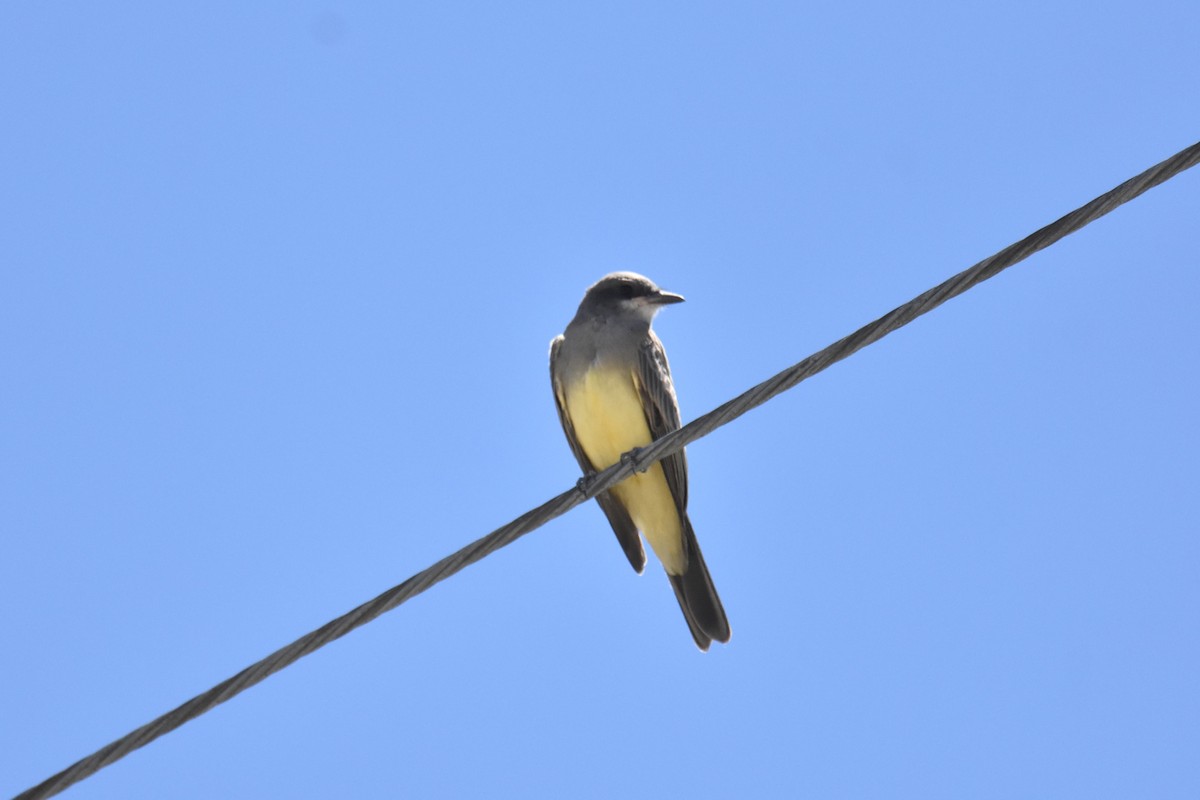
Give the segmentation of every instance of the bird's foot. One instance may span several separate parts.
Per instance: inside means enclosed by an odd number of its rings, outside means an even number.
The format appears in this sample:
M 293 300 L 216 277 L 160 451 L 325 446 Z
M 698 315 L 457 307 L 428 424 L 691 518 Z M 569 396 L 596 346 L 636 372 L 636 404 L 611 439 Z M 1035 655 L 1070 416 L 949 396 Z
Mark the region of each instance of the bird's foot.
M 578 479 L 576 486 L 577 491 L 586 498 L 591 484 L 597 473 L 591 472 L 593 473 L 588 473 Z
M 621 455 L 621 463 L 624 465 L 628 464 L 632 466 L 634 471 L 638 473 L 644 473 L 648 471 L 649 465 L 642 465 L 642 458 L 643 448 L 634 448 Z

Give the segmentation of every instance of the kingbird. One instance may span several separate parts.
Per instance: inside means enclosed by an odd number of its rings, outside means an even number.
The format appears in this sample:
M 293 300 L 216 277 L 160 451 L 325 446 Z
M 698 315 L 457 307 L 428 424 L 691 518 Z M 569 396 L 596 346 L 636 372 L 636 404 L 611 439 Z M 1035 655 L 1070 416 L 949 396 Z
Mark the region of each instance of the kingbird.
M 664 305 L 682 302 L 684 297 L 662 290 L 646 277 L 628 271 L 609 274 L 588 289 L 576 314 L 563 333 L 551 342 L 550 371 L 559 417 L 570 446 L 586 476 L 616 464 L 627 451 L 643 447 L 680 427 L 680 415 L 664 347 L 650 326 L 655 315 Z M 713 640 L 727 643 L 731 631 L 687 514 L 687 464 L 682 450 L 627 478 L 596 497 L 634 570 L 641 574 L 647 561 L 638 531 L 644 536 L 664 567 L 695 642 L 705 652 Z

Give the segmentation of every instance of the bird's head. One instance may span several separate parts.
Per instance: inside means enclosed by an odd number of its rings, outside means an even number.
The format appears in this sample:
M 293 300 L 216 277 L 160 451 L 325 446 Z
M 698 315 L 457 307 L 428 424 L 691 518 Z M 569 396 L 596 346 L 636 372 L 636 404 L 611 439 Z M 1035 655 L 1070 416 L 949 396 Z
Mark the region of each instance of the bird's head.
M 587 290 L 580 307 L 581 314 L 586 313 L 589 317 L 622 318 L 641 320 L 648 324 L 662 306 L 681 302 L 685 299 L 680 295 L 663 290 L 646 277 L 632 272 L 616 272 L 605 276 Z

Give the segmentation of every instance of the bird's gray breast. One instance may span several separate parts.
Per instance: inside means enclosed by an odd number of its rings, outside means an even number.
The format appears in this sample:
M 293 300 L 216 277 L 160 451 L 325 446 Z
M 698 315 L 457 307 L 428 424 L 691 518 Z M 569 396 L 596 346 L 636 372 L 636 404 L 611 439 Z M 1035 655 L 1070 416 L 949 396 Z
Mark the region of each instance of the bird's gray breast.
M 646 330 L 614 319 L 603 321 L 591 320 L 571 323 L 564 333 L 564 341 L 559 351 L 556 369 L 562 380 L 570 381 L 580 377 L 593 368 L 612 364 L 637 366 L 639 347 L 647 335 Z

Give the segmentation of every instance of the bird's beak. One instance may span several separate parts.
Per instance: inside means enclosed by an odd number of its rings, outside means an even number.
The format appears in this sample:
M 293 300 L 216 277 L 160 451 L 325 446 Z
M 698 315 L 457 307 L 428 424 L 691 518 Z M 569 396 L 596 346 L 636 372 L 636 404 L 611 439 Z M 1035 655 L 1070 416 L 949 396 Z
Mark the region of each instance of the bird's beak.
M 655 305 L 664 305 L 684 302 L 685 298 L 681 295 L 665 291 L 660 289 L 655 294 L 651 295 L 647 298 L 649 302 Z

